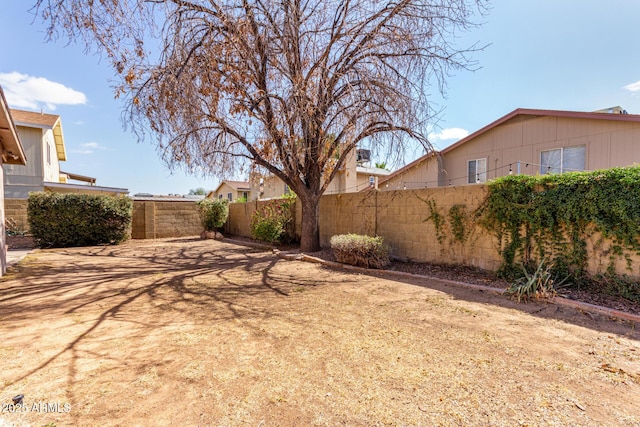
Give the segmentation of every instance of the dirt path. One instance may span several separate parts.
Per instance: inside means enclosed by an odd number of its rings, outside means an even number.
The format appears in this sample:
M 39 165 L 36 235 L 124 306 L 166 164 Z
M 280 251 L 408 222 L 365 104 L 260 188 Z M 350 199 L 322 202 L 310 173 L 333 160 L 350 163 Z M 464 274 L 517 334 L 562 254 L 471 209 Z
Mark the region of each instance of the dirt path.
M 518 305 L 506 299 L 426 280 L 399 281 L 331 270 L 318 265 L 280 260 L 270 254 L 223 242 L 181 239 L 130 242 L 122 246 L 50 250 L 30 255 L 0 281 L 0 403 L 0 425 L 66 425 L 297 426 L 308 425 L 393 426 L 541 425 L 640 426 L 640 325 L 625 324 L 550 305 Z M 11 398 L 23 392 L 24 407 L 11 406 Z

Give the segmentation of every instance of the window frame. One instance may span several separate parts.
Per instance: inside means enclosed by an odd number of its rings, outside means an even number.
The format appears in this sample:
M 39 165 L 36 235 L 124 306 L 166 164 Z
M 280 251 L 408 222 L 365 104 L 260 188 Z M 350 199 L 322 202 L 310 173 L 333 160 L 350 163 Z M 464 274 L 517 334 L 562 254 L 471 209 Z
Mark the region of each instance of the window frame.
M 52 165 L 51 144 L 49 140 L 47 140 L 46 148 L 46 152 L 47 164 L 48 166 L 52 166 Z
M 587 156 L 587 149 L 585 144 L 579 144 L 581 145 L 568 146 L 564 146 L 551 149 L 544 150 L 540 150 L 539 159 L 540 163 L 540 167 L 539 171 L 540 175 L 552 173 L 557 173 L 562 174 L 567 172 L 582 171 L 586 170 Z M 573 149 L 575 148 L 583 148 L 583 168 L 578 170 L 574 169 L 568 170 L 570 171 L 565 170 L 565 149 Z M 560 164 L 559 168 L 556 168 L 551 165 L 545 165 L 542 158 L 544 153 L 548 153 L 558 151 L 560 152 Z M 558 169 L 558 173 L 551 170 L 553 169 Z
M 486 183 L 487 179 L 487 158 L 479 158 L 477 159 L 468 160 L 467 165 L 467 184 Z M 476 163 L 474 169 L 475 171 L 473 179 L 471 179 L 470 168 L 472 162 Z M 484 171 L 478 173 L 478 162 L 482 162 L 484 165 Z

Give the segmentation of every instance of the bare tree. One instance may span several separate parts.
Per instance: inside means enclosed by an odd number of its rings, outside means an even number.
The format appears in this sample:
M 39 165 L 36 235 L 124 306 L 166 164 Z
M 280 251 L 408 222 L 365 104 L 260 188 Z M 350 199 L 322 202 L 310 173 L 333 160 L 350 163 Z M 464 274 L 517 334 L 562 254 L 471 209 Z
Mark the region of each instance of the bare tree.
M 472 66 L 467 54 L 475 48 L 458 49 L 453 42 L 458 31 L 473 27 L 472 17 L 486 9 L 485 0 L 126 0 L 102 1 L 70 0 L 38 0 L 34 8 L 48 24 L 51 39 L 64 34 L 106 54 L 120 77 L 116 92 L 126 97 L 126 120 L 141 138 L 156 136 L 159 149 L 169 165 L 184 165 L 191 171 L 222 176 L 252 164 L 279 177 L 296 193 L 302 205 L 302 251 L 319 250 L 318 205 L 321 196 L 350 153 L 356 146 L 383 147 L 391 153 L 400 151 L 410 139 L 430 148 L 426 136 L 426 125 L 433 114 L 426 95 L 431 83 L 437 82 L 441 91 L 451 70 Z

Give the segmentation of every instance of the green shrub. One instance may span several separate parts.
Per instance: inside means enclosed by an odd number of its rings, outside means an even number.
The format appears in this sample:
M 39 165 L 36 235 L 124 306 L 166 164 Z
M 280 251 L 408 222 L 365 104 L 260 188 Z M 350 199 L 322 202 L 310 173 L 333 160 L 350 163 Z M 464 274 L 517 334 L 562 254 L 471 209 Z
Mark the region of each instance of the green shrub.
M 207 231 L 214 231 L 222 228 L 227 220 L 229 213 L 228 199 L 212 199 L 206 198 L 197 202 L 198 209 L 203 227 Z
M 290 196 L 282 199 L 276 199 L 270 200 L 261 204 L 252 215 L 250 224 L 252 236 L 256 239 L 271 243 L 288 243 L 295 240 L 294 225 L 294 212 L 296 200 L 296 196 Z
M 122 196 L 111 196 L 76 194 L 45 193 L 41 192 L 29 194 L 27 211 L 30 231 L 38 247 L 60 247 L 85 246 L 120 243 L 130 238 L 132 218 L 133 203 L 130 198 Z
M 370 268 L 383 268 L 390 264 L 389 254 L 390 248 L 384 242 L 382 236 L 372 237 L 364 235 L 350 234 L 332 236 L 330 240 L 331 247 L 338 261 L 343 263 Z
M 587 271 L 589 256 L 600 256 L 609 261 L 607 274 L 614 287 L 604 283 L 600 290 L 615 293 L 626 298 L 640 298 L 639 284 L 625 280 L 617 280 L 614 266 L 618 259 L 626 260 L 628 268 L 632 270 L 632 255 L 640 253 L 640 166 L 624 168 L 534 176 L 507 176 L 491 181 L 488 185 L 489 192 L 485 201 L 475 213 L 480 225 L 492 233 L 501 244 L 502 264 L 499 271 L 500 276 L 510 279 L 523 277 L 518 267 L 521 263 L 531 272 L 542 258 L 548 260 L 554 277 L 567 277 L 575 285 L 586 285 L 593 281 Z M 597 233 L 610 242 L 610 247 L 599 248 L 599 242 L 589 253 L 586 241 Z

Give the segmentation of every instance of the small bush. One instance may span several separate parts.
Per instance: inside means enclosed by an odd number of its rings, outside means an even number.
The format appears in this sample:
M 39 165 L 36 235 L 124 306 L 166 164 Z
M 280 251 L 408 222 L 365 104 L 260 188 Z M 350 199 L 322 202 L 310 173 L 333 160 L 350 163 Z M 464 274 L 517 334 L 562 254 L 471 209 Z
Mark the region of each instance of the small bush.
M 338 261 L 343 263 L 370 268 L 383 268 L 390 264 L 389 254 L 390 250 L 388 246 L 384 244 L 382 236 L 372 237 L 364 235 L 349 234 L 343 235 L 335 235 L 330 240 L 331 247 Z
M 133 203 L 130 198 L 122 196 L 117 197 L 113 196 L 49 193 L 40 192 L 29 195 L 27 211 L 30 231 L 38 247 L 61 247 L 84 246 L 120 243 L 130 238 L 132 218 Z
M 250 224 L 252 236 L 256 239 L 270 243 L 288 243 L 294 241 L 294 212 L 296 197 L 287 197 L 283 199 L 277 199 L 271 200 L 261 205 L 252 215 Z
M 215 231 L 221 229 L 227 220 L 229 213 L 228 199 L 210 199 L 206 198 L 197 202 L 198 209 L 203 227 L 204 227 L 205 231 Z

